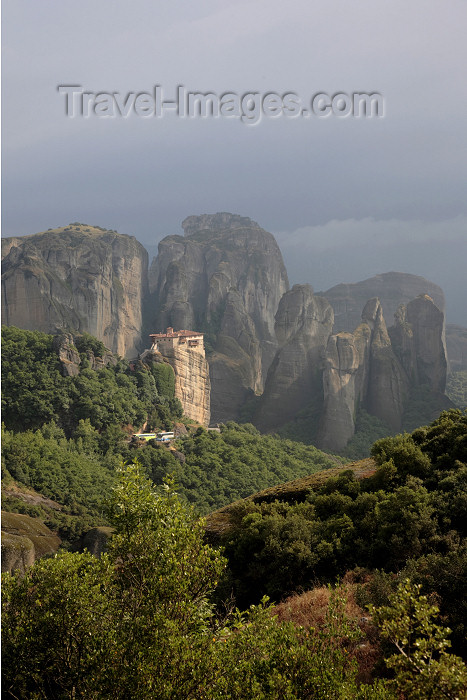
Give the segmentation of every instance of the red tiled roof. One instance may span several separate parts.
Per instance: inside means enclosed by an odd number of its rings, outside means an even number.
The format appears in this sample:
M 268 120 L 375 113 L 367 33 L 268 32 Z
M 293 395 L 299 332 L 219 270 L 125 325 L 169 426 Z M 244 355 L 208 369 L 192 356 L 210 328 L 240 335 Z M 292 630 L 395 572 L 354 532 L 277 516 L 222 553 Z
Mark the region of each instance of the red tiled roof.
M 200 332 L 193 331 L 187 330 L 178 330 L 180 331 L 164 332 L 160 333 L 150 334 L 150 338 L 158 339 L 169 338 L 182 337 L 186 337 L 203 336 L 204 334 Z

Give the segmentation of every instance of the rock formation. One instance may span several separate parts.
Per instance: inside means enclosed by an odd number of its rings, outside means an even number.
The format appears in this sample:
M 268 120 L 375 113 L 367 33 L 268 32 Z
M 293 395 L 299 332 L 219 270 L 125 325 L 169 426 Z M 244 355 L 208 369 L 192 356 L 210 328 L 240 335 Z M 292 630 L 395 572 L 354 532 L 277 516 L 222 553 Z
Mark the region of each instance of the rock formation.
M 326 362 L 323 376 L 324 394 L 324 404 L 317 444 L 323 449 L 338 451 L 342 450 L 354 433 L 356 416 L 359 406 L 378 418 L 394 432 L 401 431 L 404 414 L 411 396 L 424 387 L 435 412 L 449 406 L 449 400 L 444 396 L 447 362 L 444 341 L 444 315 L 427 295 L 423 295 L 398 308 L 395 326 L 387 330 L 379 300 L 374 299 L 367 302 L 362 315 L 362 322 L 353 333 L 342 332 L 330 337 L 326 354 Z
M 261 430 L 271 430 L 293 418 L 295 414 L 312 401 L 322 402 L 322 368 L 325 349 L 333 326 L 333 311 L 326 299 L 314 296 L 311 285 L 295 285 L 282 298 L 276 315 L 275 326 L 276 337 L 279 348 L 269 369 L 265 388 L 254 422 Z
M 210 386 L 209 367 L 205 357 L 203 334 L 190 331 L 177 331 L 169 327 L 165 333 L 155 334 L 151 336 L 153 343 L 152 349 L 141 356 L 145 360 L 149 357 L 152 362 L 168 362 L 174 371 L 175 377 L 175 397 L 181 401 L 185 415 L 207 427 L 210 421 Z
M 149 279 L 152 294 L 148 316 L 152 318 L 152 327 L 198 328 L 206 333 L 212 386 L 211 408 L 213 422 L 236 418 L 239 409 L 247 396 L 262 393 L 266 376 L 277 346 L 274 331 L 274 318 L 280 298 L 288 288 L 288 280 L 281 254 L 274 237 L 248 218 L 225 213 L 213 215 L 190 216 L 182 223 L 186 236 L 170 236 L 160 241 L 158 254 L 151 266 Z
M 71 333 L 59 333 L 53 337 L 53 348 L 57 354 L 61 365 L 61 369 L 63 376 L 76 376 L 80 373 L 81 359 L 80 354 L 76 344 L 77 341 Z M 119 358 L 111 352 L 107 350 L 100 356 L 95 355 L 91 349 L 86 349 L 86 357 L 89 362 L 91 369 L 97 371 L 108 366 L 116 366 Z
M 343 332 L 330 336 L 326 353 L 326 361 L 323 375 L 324 403 L 318 438 L 318 443 L 321 448 L 340 452 L 354 434 L 357 409 L 361 406 L 387 424 L 395 432 L 400 430 L 405 401 L 408 395 L 408 382 L 404 371 L 392 350 L 391 343 L 384 319 L 381 305 L 378 299 L 372 299 L 367 302 L 362 314 L 362 322 L 353 333 Z
M 2 315 L 4 324 L 51 333 L 60 330 L 87 332 L 99 339 L 114 352 L 124 356 L 134 356 L 140 345 L 142 321 L 142 300 L 147 291 L 147 252 L 135 238 L 95 227 L 75 224 L 66 227 L 20 238 L 2 240 Z
M 394 272 L 389 272 L 374 276 L 363 281 L 351 284 L 340 284 L 321 293 L 332 305 L 335 317 L 334 332 L 346 331 L 352 332 L 360 322 L 363 308 L 368 300 L 374 298 L 379 298 L 386 323 L 390 324 L 400 304 L 406 304 L 411 300 L 422 294 L 427 294 L 431 297 L 438 308 L 444 313 L 445 307 L 444 293 L 440 287 L 420 276 L 406 273 Z
M 366 394 L 363 398 L 364 406 L 368 412 L 378 418 L 394 432 L 400 431 L 405 403 L 409 393 L 409 381 L 393 350 L 383 315 L 381 303 L 377 298 L 367 302 L 362 314 L 362 321 L 367 324 L 371 331 L 369 351 L 368 378 Z
M 353 334 L 344 332 L 330 336 L 326 350 L 326 355 L 323 376 L 323 409 L 320 425 L 318 441 L 322 448 L 334 451 L 339 451 L 343 449 L 354 434 L 355 428 L 356 402 L 364 394 L 368 379 L 367 368 L 371 332 L 367 324 L 362 324 Z
M 444 341 L 444 315 L 428 295 L 421 295 L 407 304 L 400 306 L 395 316 L 395 326 L 390 329 L 392 344 L 403 366 L 412 385 L 425 385 L 433 392 L 443 393 L 446 385 L 447 365 L 447 360 Z
M 81 359 L 78 351 L 74 344 L 73 336 L 69 333 L 66 333 L 54 336 L 53 343 L 53 348 L 57 354 L 61 365 L 63 376 L 77 376 L 79 373 L 79 367 L 81 363 Z
M 27 237 L 3 239 L 2 310 L 4 323 L 30 329 L 61 333 L 54 341 L 64 375 L 78 374 L 81 359 L 72 333 L 88 331 L 113 351 L 100 358 L 88 352 L 89 364 L 96 370 L 116 360 L 112 352 L 134 358 L 140 350 L 143 323 L 154 331 L 168 328 L 198 328 L 206 344 L 207 358 L 184 343 L 155 349 L 152 361 L 169 363 L 175 375 L 175 395 L 180 398 L 186 415 L 201 423 L 220 422 L 240 418 L 242 408 L 257 406 L 252 420 L 263 430 L 278 429 L 302 411 L 314 416 L 309 420 L 323 448 L 340 451 L 353 434 L 359 407 L 384 421 L 394 431 L 400 430 L 409 399 L 419 387 L 442 399 L 447 370 L 444 328 L 444 294 L 438 286 L 416 275 L 390 272 L 353 284 L 342 284 L 316 295 L 309 285 L 295 285 L 290 292 L 282 256 L 273 236 L 247 217 L 222 213 L 189 217 L 183 223 L 184 234 L 164 237 L 147 277 L 147 252 L 134 238 L 96 227 L 74 224 Z M 466 366 L 464 329 L 448 332 L 457 370 Z M 385 319 L 391 323 L 395 314 L 395 325 L 387 329 Z
M 60 538 L 42 523 L 40 519 L 17 513 L 2 512 L 1 565 L 2 572 L 18 570 L 23 573 L 37 558 L 56 551 L 61 543 Z

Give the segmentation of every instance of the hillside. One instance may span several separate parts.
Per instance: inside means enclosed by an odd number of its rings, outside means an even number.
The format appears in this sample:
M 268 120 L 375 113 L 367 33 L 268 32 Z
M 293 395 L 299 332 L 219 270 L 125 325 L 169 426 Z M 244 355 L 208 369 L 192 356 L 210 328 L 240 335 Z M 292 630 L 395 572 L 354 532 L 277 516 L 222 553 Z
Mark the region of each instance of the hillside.
M 350 571 L 353 579 L 367 584 L 365 595 L 378 596 L 406 577 L 422 584 L 425 591 L 438 595 L 442 612 L 453 631 L 453 639 L 457 649 L 467 654 L 464 635 L 467 628 L 467 608 L 463 593 L 467 580 L 467 413 L 456 410 L 444 411 L 433 423 L 412 432 L 379 440 L 372 447 L 372 458 L 329 470 L 264 490 L 212 513 L 206 520 L 206 532 L 209 541 L 223 546 L 229 562 L 229 574 L 225 590 L 230 587 L 242 606 L 257 602 L 266 594 L 277 603 L 293 593 L 341 578 Z
M 307 498 L 310 492 L 319 490 L 330 479 L 338 477 L 346 472 L 352 471 L 356 479 L 363 479 L 374 475 L 376 468 L 376 463 L 372 458 L 356 461 L 337 467 L 331 467 L 325 470 L 267 488 L 253 494 L 242 500 L 231 503 L 216 511 L 212 512 L 207 516 L 205 526 L 206 532 L 210 541 L 219 542 L 227 533 L 231 533 L 239 524 L 238 513 L 243 512 L 244 507 L 250 502 L 256 504 L 278 501 L 285 502 L 292 504 L 304 502 Z
M 88 335 L 56 336 L 4 326 L 2 333 L 2 361 L 4 370 L 2 404 L 4 425 L 2 475 L 4 480 L 3 509 L 41 518 L 69 544 L 75 543 L 85 531 L 94 525 L 106 525 L 102 504 L 114 483 L 116 469 L 121 462 L 137 460 L 155 483 L 160 485 L 168 472 L 174 475 L 181 495 L 202 514 L 265 487 L 335 465 L 336 459 L 310 446 L 272 436 L 261 436 L 253 426 L 229 423 L 217 431 L 208 431 L 182 414 L 182 406 L 175 396 L 175 382 L 170 365 L 152 361 L 131 363 L 110 353 L 98 340 Z M 130 436 L 144 426 L 146 430 L 175 430 L 178 438 L 170 448 L 154 441 L 148 443 L 131 440 Z
M 261 435 L 253 425 L 230 422 L 210 431 L 185 418 L 174 396 L 175 381 L 159 371 L 159 363 L 129 362 L 116 356 L 90 335 L 51 335 L 8 327 L 3 329 L 4 417 L 2 469 L 3 499 L 2 566 L 19 574 L 4 579 L 3 613 L 9 632 L 4 645 L 4 676 L 16 697 L 33 697 L 35 690 L 60 686 L 58 697 L 67 697 L 75 689 L 96 700 L 118 690 L 121 697 L 187 697 L 187 686 L 207 700 L 224 697 L 235 687 L 237 697 L 279 697 L 285 689 L 292 700 L 321 691 L 333 697 L 396 700 L 401 688 L 421 686 L 419 668 L 390 680 L 380 664 L 393 658 L 384 641 L 387 619 L 397 631 L 405 624 L 404 607 L 420 611 L 425 631 L 413 630 L 443 663 L 440 671 L 430 658 L 424 678 L 431 688 L 450 687 L 460 697 L 467 683 L 465 670 L 467 613 L 463 595 L 467 581 L 467 413 L 450 409 L 426 427 L 375 442 L 369 458 L 348 464 L 313 447 L 274 435 Z M 141 427 L 174 429 L 177 437 L 170 445 L 131 439 L 131 433 Z M 263 595 L 280 605 L 268 609 Z M 137 665 L 132 662 L 136 643 L 138 647 Z M 366 605 L 378 606 L 367 615 Z

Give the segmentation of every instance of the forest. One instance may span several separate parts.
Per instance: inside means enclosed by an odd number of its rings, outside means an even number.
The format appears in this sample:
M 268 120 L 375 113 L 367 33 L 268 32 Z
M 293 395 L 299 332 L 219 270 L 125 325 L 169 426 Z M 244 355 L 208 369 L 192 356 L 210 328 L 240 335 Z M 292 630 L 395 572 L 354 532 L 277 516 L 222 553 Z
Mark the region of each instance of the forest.
M 141 363 L 132 368 L 124 359 L 97 371 L 88 366 L 89 351 L 102 356 L 106 349 L 90 336 L 79 337 L 76 348 L 83 358 L 78 376 L 62 377 L 51 335 L 11 328 L 3 329 L 3 510 L 37 516 L 63 539 L 58 554 L 40 559 L 27 572 L 3 575 L 3 689 L 8 698 L 439 698 L 466 698 L 467 562 L 466 529 L 467 493 L 467 413 L 453 408 L 434 421 L 409 433 L 380 439 L 371 447 L 372 470 L 360 477 L 341 459 L 295 441 L 260 433 L 250 424 L 227 423 L 216 433 L 191 424 L 183 416 L 169 376 Z M 173 450 L 152 441 L 141 446 L 130 435 L 145 423 L 160 429 L 184 426 Z M 97 524 L 114 528 L 105 553 L 99 558 L 78 549 L 81 536 Z M 316 484 L 266 498 L 264 489 L 315 474 Z M 38 492 L 60 505 L 60 509 L 29 503 L 20 494 Z M 219 509 L 229 515 L 229 526 L 216 532 L 206 526 Z

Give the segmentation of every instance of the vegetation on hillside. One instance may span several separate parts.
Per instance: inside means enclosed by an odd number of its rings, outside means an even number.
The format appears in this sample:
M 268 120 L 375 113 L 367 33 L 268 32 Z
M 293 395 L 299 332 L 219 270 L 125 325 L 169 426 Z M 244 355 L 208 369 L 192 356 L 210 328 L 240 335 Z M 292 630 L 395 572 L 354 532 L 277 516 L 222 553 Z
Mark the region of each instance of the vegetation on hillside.
M 78 426 L 80 420 L 88 420 L 93 427 L 101 433 L 113 425 L 140 427 L 146 420 L 158 424 L 169 424 L 172 418 L 181 415 L 181 406 L 173 396 L 173 390 L 167 377 L 162 376 L 163 371 L 147 366 L 139 361 L 132 370 L 127 361 L 118 357 L 115 366 L 109 365 L 97 371 L 91 369 L 87 353 L 91 352 L 96 356 L 103 356 L 110 353 L 101 342 L 87 334 L 75 338 L 81 361 L 79 374 L 75 376 L 62 376 L 59 358 L 53 347 L 53 336 L 36 331 L 27 331 L 12 327 L 2 327 L 2 412 L 6 427 L 16 431 L 41 428 L 43 424 L 54 420 L 70 438 Z
M 154 482 L 160 484 L 167 473 L 171 473 L 177 482 L 180 494 L 196 507 L 198 511 L 204 514 L 238 499 L 244 498 L 252 493 L 285 481 L 335 466 L 336 460 L 312 446 L 308 446 L 289 440 L 283 440 L 275 436 L 263 435 L 251 424 L 239 425 L 233 422 L 229 422 L 217 432 L 198 428 L 194 434 L 186 435 L 175 442 L 177 450 L 174 454 L 155 442 L 137 451 L 137 459 Z M 121 454 L 126 460 L 135 456 L 131 448 Z
M 466 697 L 466 667 L 454 653 L 466 658 L 467 602 L 467 412 L 447 410 L 428 426 L 376 441 L 362 469 L 335 469 L 340 460 L 285 437 L 261 435 L 251 424 L 226 423 L 218 433 L 185 423 L 174 393 L 173 374 L 167 364 L 130 364 L 121 358 L 99 370 L 91 369 L 90 354 L 102 358 L 108 351 L 95 339 L 86 335 L 74 339 L 82 362 L 77 377 L 63 377 L 51 335 L 9 328 L 3 331 L 3 504 L 6 509 L 39 517 L 71 546 L 90 527 L 104 523 L 114 528 L 107 553 L 97 560 L 86 553 L 63 552 L 54 558 L 40 560 L 25 574 L 4 577 L 3 692 L 10 698 L 252 698 L 385 698 Z M 282 615 L 287 597 L 318 586 L 327 591 L 325 608 L 319 624 Z M 183 435 L 170 446 L 130 441 L 129 434 L 138 427 L 170 429 L 177 423 Z M 207 545 L 205 525 L 197 516 L 232 502 L 229 526 Z M 362 412 L 357 419 L 367 444 L 382 428 Z M 367 448 L 361 434 L 348 456 Z M 276 611 L 266 606 L 264 595 L 282 604 Z M 344 599 L 352 595 L 356 614 L 350 615 Z M 387 657 L 387 671 L 375 666 L 375 658 Z M 165 474 L 175 477 L 178 496 Z M 341 577 L 352 583 L 335 587 Z
M 116 466 L 121 462 L 138 459 L 147 475 L 159 485 L 169 472 L 177 479 L 181 496 L 194 505 L 199 513 L 206 513 L 258 490 L 335 465 L 333 459 L 313 447 L 260 434 L 252 425 L 239 426 L 232 422 L 222 427 L 221 433 L 197 429 L 176 442 L 176 452 L 152 440 L 148 445 L 129 441 L 129 433 L 145 424 L 147 430 L 173 429 L 174 423 L 183 421 L 181 404 L 174 396 L 174 376 L 172 368 L 165 363 L 139 362 L 132 366 L 121 358 L 115 364 L 95 371 L 89 367 L 88 352 L 99 358 L 109 354 L 101 341 L 85 334 L 74 339 L 81 358 L 80 373 L 73 377 L 63 377 L 51 335 L 8 327 L 3 329 L 2 355 L 4 372 L 2 401 L 4 426 L 3 476 L 21 486 L 33 489 L 58 502 L 63 507 L 59 511 L 28 503 L 17 493 L 3 494 L 3 508 L 40 517 L 69 544 L 93 524 L 106 523 L 101 504 L 114 482 Z
M 448 375 L 446 390 L 446 393 L 453 403 L 458 407 L 462 409 L 467 409 L 467 370 L 459 370 Z
M 265 601 L 243 613 L 235 609 L 220 617 L 212 603 L 212 595 L 226 562 L 219 551 L 203 542 L 203 526 L 175 495 L 169 483 L 157 490 L 140 474 L 137 465 L 123 469 L 109 502 L 109 517 L 115 529 L 108 552 L 97 558 L 85 553 L 66 553 L 36 563 L 24 576 L 4 575 L 2 610 L 4 629 L 8 630 L 3 642 L 2 687 L 5 697 L 38 699 L 101 698 L 181 699 L 262 698 L 361 700 L 397 700 L 399 690 L 421 699 L 420 688 L 429 690 L 432 697 L 460 697 L 467 681 L 465 666 L 459 658 L 447 653 L 447 631 L 431 621 L 436 611 L 414 588 L 400 589 L 387 606 L 373 612 L 385 635 L 406 645 L 408 608 L 418 611 L 411 638 L 416 648 L 390 657 L 388 662 L 395 670 L 394 680 L 376 680 L 370 686 L 359 681 L 355 651 L 362 634 L 355 622 L 347 616 L 341 588 L 333 592 L 321 629 L 297 626 L 292 622 L 279 622 Z
M 441 610 L 453 631 L 455 648 L 466 654 L 467 608 L 462 602 L 467 580 L 467 413 L 454 409 L 445 412 L 429 426 L 407 434 L 380 439 L 371 450 L 377 466 L 374 476 L 357 480 L 352 470 L 345 471 L 304 496 L 299 502 L 245 500 L 232 506 L 234 527 L 226 528 L 221 538 L 229 564 L 230 577 L 226 585 L 232 587 L 239 602 L 244 605 L 256 602 L 265 594 L 277 601 L 296 590 L 312 587 L 314 583 L 334 581 L 348 570 L 389 572 L 393 574 L 393 583 L 401 576 L 409 575 L 429 592 L 439 596 Z

